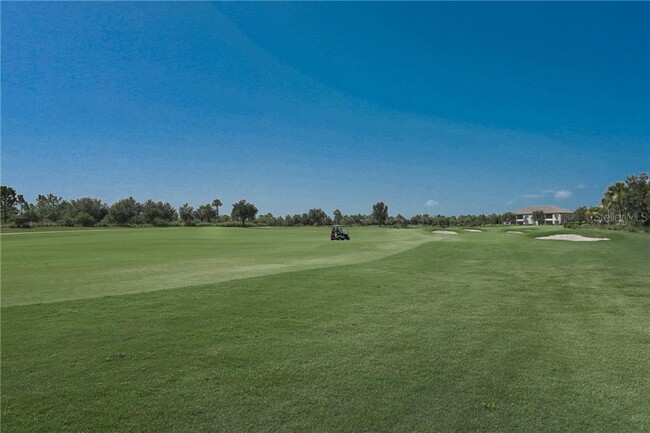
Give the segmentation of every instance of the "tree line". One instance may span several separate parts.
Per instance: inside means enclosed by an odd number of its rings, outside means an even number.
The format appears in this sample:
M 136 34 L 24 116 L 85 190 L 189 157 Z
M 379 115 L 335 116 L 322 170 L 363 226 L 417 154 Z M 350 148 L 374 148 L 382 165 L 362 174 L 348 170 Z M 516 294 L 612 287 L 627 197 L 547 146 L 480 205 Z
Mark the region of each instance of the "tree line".
M 213 225 L 244 225 L 248 222 L 256 225 L 271 226 L 319 226 L 335 224 L 364 226 L 375 225 L 394 227 L 405 227 L 409 225 L 431 225 L 444 227 L 455 226 L 473 226 L 514 222 L 514 215 L 508 212 L 504 214 L 450 216 L 421 214 L 408 218 L 400 214 L 393 216 L 388 215 L 388 206 L 382 202 L 374 203 L 371 214 L 344 214 L 340 209 L 335 209 L 330 217 L 322 208 L 313 208 L 304 213 L 276 216 L 271 213 L 258 215 L 258 208 L 253 204 L 243 199 L 233 204 L 230 214 L 221 214 L 222 201 L 217 198 L 196 208 L 187 203 L 176 209 L 169 203 L 150 199 L 142 203 L 131 197 L 121 199 L 110 205 L 98 198 L 89 197 L 67 200 L 54 194 L 38 195 L 34 203 L 29 202 L 13 188 L 2 185 L 1 190 L 1 219 L 4 226 L 26 227 L 51 225 L 58 226 L 126 226 Z
M 603 194 L 600 205 L 594 206 L 580 206 L 574 212 L 573 219 L 574 223 L 585 223 L 634 227 L 650 227 L 650 184 L 647 172 L 639 175 L 628 175 L 625 181 L 616 182 L 608 187 Z
M 218 198 L 195 209 L 187 203 L 182 205 L 178 210 L 167 202 L 148 200 L 143 203 L 138 202 L 132 197 L 124 198 L 110 205 L 98 198 L 84 197 L 67 201 L 54 194 L 38 195 L 34 203 L 30 203 L 12 187 L 1 185 L 0 189 L 1 219 L 3 224 L 12 224 L 18 227 L 27 227 L 43 225 L 78 226 L 90 227 L 100 225 L 137 226 L 142 225 L 165 226 L 172 224 L 196 225 L 202 223 L 209 224 L 221 222 L 239 221 L 243 225 L 246 221 L 255 219 L 257 208 L 244 200 L 234 203 L 231 214 L 223 216 L 218 213 L 223 204 Z
M 363 226 L 374 225 L 396 227 L 416 226 L 463 227 L 508 224 L 515 224 L 515 215 L 511 212 L 474 215 L 462 215 L 454 216 L 419 214 L 408 218 L 400 214 L 389 216 L 387 203 L 379 202 L 374 204 L 369 214 L 345 214 L 336 208 L 330 217 L 322 208 L 313 208 L 303 213 L 276 217 L 271 213 L 258 215 L 258 208 L 244 199 L 232 204 L 231 214 L 223 214 L 219 211 L 224 205 L 218 197 L 195 208 L 187 203 L 176 209 L 169 203 L 150 199 L 141 204 L 132 197 L 124 198 L 110 205 L 98 198 L 84 197 L 67 201 L 54 194 L 38 195 L 34 203 L 30 203 L 12 187 L 1 185 L 1 208 L 0 213 L 2 224 L 6 226 L 27 227 L 47 225 L 74 226 L 139 226 L 148 225 L 157 226 L 180 225 L 244 225 L 248 223 L 266 226 L 318 226 L 334 224 Z M 624 181 L 609 186 L 603 195 L 600 206 L 583 206 L 576 209 L 573 219 L 574 223 L 629 224 L 636 226 L 650 226 L 650 185 L 646 172 L 639 175 L 631 175 Z

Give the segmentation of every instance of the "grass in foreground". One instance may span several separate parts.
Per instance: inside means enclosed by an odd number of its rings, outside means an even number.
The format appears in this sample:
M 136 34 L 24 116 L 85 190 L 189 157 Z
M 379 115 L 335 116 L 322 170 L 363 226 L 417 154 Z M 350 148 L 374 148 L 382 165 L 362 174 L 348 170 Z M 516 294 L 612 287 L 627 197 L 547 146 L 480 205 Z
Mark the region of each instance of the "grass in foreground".
M 514 237 L 494 230 L 450 236 L 377 260 L 334 268 L 312 269 L 154 292 L 2 308 L 2 425 L 4 431 L 570 431 L 646 431 L 650 429 L 650 340 L 649 237 L 626 233 L 608 233 L 609 242 L 582 243 L 535 241 L 531 233 Z M 394 231 L 367 231 L 366 235 L 375 240 Z M 3 238 L 3 272 L 6 251 Z M 354 241 L 337 246 L 353 247 Z

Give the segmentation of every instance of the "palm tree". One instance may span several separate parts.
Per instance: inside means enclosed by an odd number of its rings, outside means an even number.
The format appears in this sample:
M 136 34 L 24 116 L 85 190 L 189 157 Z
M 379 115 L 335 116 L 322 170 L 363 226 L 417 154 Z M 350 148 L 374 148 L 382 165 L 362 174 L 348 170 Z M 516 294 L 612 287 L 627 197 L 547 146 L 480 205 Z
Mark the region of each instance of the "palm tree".
M 215 208 L 216 212 L 216 216 L 218 219 L 219 215 L 219 206 L 220 208 L 223 204 L 219 198 L 215 198 L 212 202 L 212 206 Z
M 335 209 L 333 213 L 334 217 L 334 224 L 341 224 L 342 218 L 342 213 L 339 209 Z
M 194 218 L 195 213 L 194 208 L 187 203 L 186 203 L 179 207 L 179 216 L 182 221 L 186 224 L 188 224 L 192 222 Z
M 622 182 L 617 182 L 614 184 L 610 185 L 604 193 L 602 198 L 601 203 L 604 208 L 608 210 L 620 210 L 622 203 L 623 199 L 627 192 L 627 186 Z
M 585 221 L 590 222 L 603 223 L 603 216 L 605 213 L 602 207 L 598 206 L 593 206 L 586 209 L 585 214 Z
M 215 212 L 211 205 L 207 204 L 199 206 L 196 212 L 199 219 L 203 222 L 212 222 L 215 216 Z

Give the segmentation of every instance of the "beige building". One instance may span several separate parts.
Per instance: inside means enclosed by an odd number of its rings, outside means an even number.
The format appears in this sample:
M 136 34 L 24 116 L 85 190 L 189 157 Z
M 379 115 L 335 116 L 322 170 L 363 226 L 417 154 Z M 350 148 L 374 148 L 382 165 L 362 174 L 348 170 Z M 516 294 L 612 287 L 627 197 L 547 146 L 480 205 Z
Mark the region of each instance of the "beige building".
M 544 224 L 549 225 L 556 225 L 563 224 L 569 221 L 570 216 L 573 214 L 573 211 L 553 206 L 531 206 L 513 211 L 516 217 L 516 225 L 537 225 L 537 222 L 534 221 L 532 217 L 533 212 L 538 211 L 544 212 L 545 218 Z

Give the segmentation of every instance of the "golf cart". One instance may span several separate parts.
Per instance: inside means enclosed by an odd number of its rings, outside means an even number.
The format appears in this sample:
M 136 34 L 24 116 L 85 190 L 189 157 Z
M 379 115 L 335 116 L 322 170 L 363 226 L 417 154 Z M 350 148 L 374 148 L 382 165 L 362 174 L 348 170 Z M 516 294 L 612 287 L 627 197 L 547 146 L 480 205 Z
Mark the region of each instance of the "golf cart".
M 349 230 L 348 226 L 337 225 L 333 225 L 332 228 L 330 236 L 331 241 L 332 240 L 350 240 L 349 231 Z

